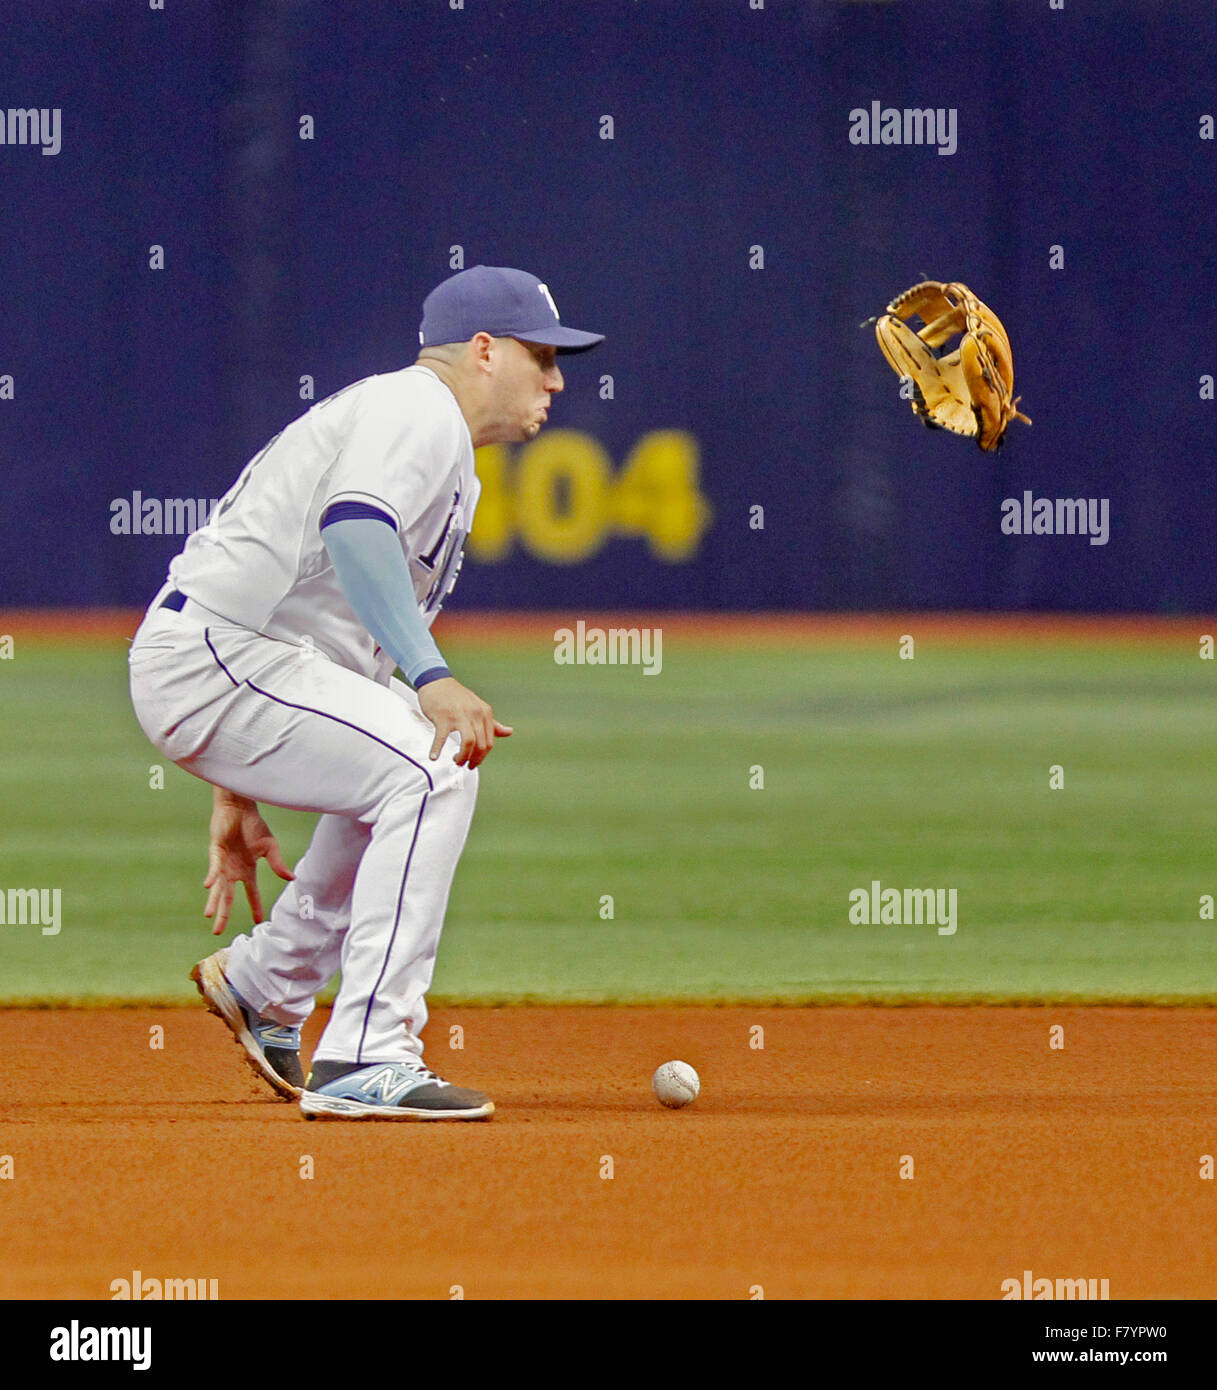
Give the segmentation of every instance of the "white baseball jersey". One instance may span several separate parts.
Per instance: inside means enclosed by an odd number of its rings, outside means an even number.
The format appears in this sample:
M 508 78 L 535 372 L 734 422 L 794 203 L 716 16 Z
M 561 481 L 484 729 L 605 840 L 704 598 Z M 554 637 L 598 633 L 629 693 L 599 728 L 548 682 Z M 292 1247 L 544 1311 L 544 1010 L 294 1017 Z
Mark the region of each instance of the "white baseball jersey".
M 313 645 L 340 665 L 385 684 L 395 668 L 348 605 L 325 548 L 319 522 L 331 504 L 342 502 L 366 503 L 387 514 L 395 522 L 422 615 L 429 626 L 454 584 L 480 493 L 470 432 L 453 394 L 430 368 L 418 365 L 366 378 L 316 404 L 277 435 L 250 462 L 203 527 L 191 535 L 168 569 L 172 587 L 230 622 L 283 641 Z

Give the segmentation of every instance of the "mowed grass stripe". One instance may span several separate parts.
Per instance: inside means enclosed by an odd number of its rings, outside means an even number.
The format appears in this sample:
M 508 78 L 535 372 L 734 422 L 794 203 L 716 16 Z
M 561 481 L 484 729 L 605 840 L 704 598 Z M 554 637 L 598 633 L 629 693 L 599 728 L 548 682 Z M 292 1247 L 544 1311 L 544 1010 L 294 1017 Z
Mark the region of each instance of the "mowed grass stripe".
M 898 661 L 895 652 L 837 642 L 759 650 L 668 640 L 657 677 L 633 668 L 556 666 L 545 641 L 476 645 L 453 638 L 445 647 L 456 671 L 518 729 L 485 764 L 475 825 L 455 884 L 432 997 L 449 1002 L 1193 1002 L 1217 1002 L 1212 923 L 1199 919 L 1199 896 L 1217 891 L 1211 856 L 1217 812 L 1207 751 L 1217 731 L 1213 663 L 1199 661 L 1195 646 L 1036 642 L 1033 647 L 919 643 L 915 661 Z M 202 916 L 208 788 L 169 765 L 163 791 L 148 785 L 159 755 L 144 741 L 128 705 L 123 644 L 75 650 L 24 644 L 0 672 L 0 887 L 61 887 L 64 929 L 52 937 L 29 925 L 3 925 L 0 1002 L 186 1002 L 196 997 L 187 970 L 217 944 Z M 878 879 L 885 887 L 952 887 L 958 892 L 958 930 L 942 937 L 933 925 L 851 925 L 848 894 Z M 267 813 L 290 858 L 303 853 L 313 818 L 273 809 Z M 1048 790 L 1050 765 L 1064 766 L 1064 790 Z M 763 767 L 764 790 L 749 787 L 753 767 Z M 278 882 L 263 872 L 268 902 Z

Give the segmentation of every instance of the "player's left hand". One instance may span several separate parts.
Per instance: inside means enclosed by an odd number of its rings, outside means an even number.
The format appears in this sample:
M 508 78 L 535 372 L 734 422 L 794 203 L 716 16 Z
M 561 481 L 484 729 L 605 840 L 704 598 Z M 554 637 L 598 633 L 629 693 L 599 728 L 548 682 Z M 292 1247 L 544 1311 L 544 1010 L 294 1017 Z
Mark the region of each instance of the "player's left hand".
M 419 705 L 424 715 L 435 727 L 435 736 L 430 753 L 431 761 L 436 760 L 451 733 L 458 733 L 462 744 L 453 759 L 455 765 L 476 769 L 492 749 L 496 739 L 509 737 L 514 730 L 494 718 L 492 708 L 472 691 L 450 676 L 427 683 L 418 693 Z
M 294 876 L 285 863 L 276 839 L 253 801 L 216 788 L 210 825 L 209 872 L 202 886 L 210 890 L 204 916 L 215 919 L 211 934 L 221 935 L 228 924 L 236 883 L 243 883 L 255 925 L 265 920 L 257 878 L 257 860 L 264 857 L 280 878 L 290 882 Z

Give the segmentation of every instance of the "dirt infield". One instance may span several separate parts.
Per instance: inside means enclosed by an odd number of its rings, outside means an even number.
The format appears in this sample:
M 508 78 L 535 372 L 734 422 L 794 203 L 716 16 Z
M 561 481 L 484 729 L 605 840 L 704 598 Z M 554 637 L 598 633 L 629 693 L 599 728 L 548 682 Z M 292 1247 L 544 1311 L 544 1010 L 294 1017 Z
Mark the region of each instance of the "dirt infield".
M 1108 1279 L 1111 1298 L 1211 1298 L 1217 1294 L 1217 1183 L 1201 1179 L 1202 1156 L 1217 1152 L 1217 1019 L 1206 1009 L 459 1009 L 436 1014 L 427 1030 L 430 1063 L 453 1079 L 488 1089 L 499 1105 L 492 1122 L 441 1125 L 309 1122 L 254 1081 L 221 1024 L 201 1010 L 0 1011 L 0 1045 L 6 1080 L 0 1115 L 0 1297 L 110 1298 L 113 1280 L 217 1279 L 220 1299 L 353 1298 L 501 1298 L 724 1298 L 930 1298 L 999 1299 L 1004 1279 Z M 693 1062 L 702 1075 L 703 1095 L 685 1111 L 662 1111 L 648 1090 L 651 1069 L 674 1056 Z M 1063 1050 L 1049 1048 L 1052 1026 L 1063 1027 Z

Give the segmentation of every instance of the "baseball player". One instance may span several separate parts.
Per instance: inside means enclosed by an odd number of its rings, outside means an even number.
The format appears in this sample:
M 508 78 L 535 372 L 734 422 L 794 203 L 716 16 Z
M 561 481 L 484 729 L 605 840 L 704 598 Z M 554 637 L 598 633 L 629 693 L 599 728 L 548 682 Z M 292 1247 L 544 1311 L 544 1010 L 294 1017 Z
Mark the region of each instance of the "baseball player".
M 244 883 L 255 926 L 191 972 L 210 1009 L 224 1019 L 260 1076 L 310 1117 L 473 1120 L 494 1113 L 488 1097 L 443 1081 L 424 1066 L 421 1032 L 450 885 L 471 823 L 480 765 L 498 738 L 511 735 L 486 702 L 452 675 L 429 630 L 456 577 L 479 494 L 473 450 L 482 444 L 532 440 L 564 385 L 556 355 L 588 351 L 604 337 L 563 326 L 547 285 L 520 269 L 478 266 L 445 279 L 424 301 L 418 360 L 406 369 L 363 379 L 313 406 L 261 449 L 176 559 L 133 640 L 129 658 L 132 701 L 141 726 L 161 753 L 214 787 L 207 914 L 223 932 L 237 882 Z M 291 873 L 256 805 L 262 801 L 321 814 L 308 850 Z M 318 994 L 340 968 L 341 986 L 305 1082 L 299 1060 L 300 1032 Z M 262 856 L 287 884 L 265 922 L 255 872 Z

